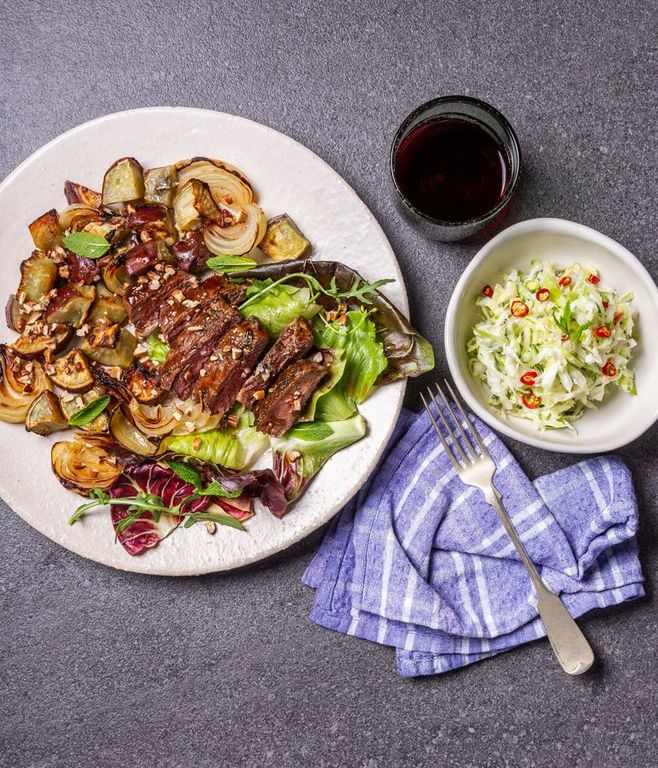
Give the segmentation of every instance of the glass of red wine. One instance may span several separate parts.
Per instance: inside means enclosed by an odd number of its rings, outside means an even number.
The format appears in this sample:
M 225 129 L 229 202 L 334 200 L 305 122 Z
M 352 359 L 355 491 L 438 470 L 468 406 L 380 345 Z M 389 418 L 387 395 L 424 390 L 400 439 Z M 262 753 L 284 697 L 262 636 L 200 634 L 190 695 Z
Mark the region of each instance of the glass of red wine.
M 403 211 L 431 238 L 447 241 L 461 240 L 492 231 L 500 222 L 513 195 L 519 175 L 521 159 L 518 139 L 508 120 L 496 109 L 483 101 L 465 96 L 444 96 L 425 103 L 412 112 L 400 126 L 392 143 L 390 162 L 392 179 Z

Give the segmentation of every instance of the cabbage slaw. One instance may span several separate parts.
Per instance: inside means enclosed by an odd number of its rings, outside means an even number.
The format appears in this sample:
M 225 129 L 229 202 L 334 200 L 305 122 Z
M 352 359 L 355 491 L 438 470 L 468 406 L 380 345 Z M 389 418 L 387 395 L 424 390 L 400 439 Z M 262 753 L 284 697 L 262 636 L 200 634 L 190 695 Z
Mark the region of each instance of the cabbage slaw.
M 575 263 L 566 268 L 534 260 L 527 272 L 512 270 L 506 273 L 494 287 L 486 286 L 476 302 L 484 318 L 475 325 L 467 346 L 470 370 L 475 378 L 489 389 L 489 404 L 503 416 L 513 415 L 531 420 L 538 429 L 573 427 L 572 423 L 582 416 L 586 408 L 595 408 L 603 399 L 608 386 L 614 384 L 626 392 L 636 394 L 634 375 L 630 368 L 632 350 L 637 344 L 633 293 L 620 293 L 601 285 L 597 269 Z

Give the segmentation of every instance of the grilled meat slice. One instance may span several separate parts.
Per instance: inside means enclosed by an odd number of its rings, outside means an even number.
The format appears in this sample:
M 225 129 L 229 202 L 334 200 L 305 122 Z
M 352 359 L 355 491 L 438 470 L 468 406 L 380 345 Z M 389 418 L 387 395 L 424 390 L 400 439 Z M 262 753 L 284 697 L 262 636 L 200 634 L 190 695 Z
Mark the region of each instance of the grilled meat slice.
M 212 413 L 224 415 L 234 403 L 237 395 L 246 377 L 268 344 L 268 333 L 257 318 L 250 317 L 229 331 L 221 340 L 205 364 L 194 390 L 195 396 L 202 404 L 204 408 Z
M 299 418 L 314 391 L 328 374 L 327 368 L 321 364 L 307 359 L 303 359 L 289 365 L 279 376 L 267 396 L 254 407 L 255 423 L 258 430 L 276 437 L 280 437 L 288 431 Z
M 225 278 L 219 275 L 213 275 L 198 283 L 192 283 L 188 286 L 181 289 L 174 290 L 167 300 L 160 312 L 159 323 L 163 335 L 168 343 L 172 342 L 180 332 L 188 325 L 207 324 L 214 311 L 213 304 L 217 300 L 221 305 L 220 310 L 225 311 L 225 293 L 232 286 Z
M 236 399 L 249 409 L 256 399 L 256 393 L 261 392 L 265 393 L 270 385 L 286 366 L 300 359 L 311 347 L 313 343 L 313 335 L 311 325 L 308 320 L 302 317 L 298 317 L 286 327 L 242 387 Z
M 172 267 L 159 262 L 145 275 L 141 275 L 127 291 L 124 297 L 124 305 L 128 313 L 128 319 L 134 325 L 136 334 L 140 338 L 147 337 L 159 324 L 160 311 L 165 306 L 167 300 L 175 290 L 182 290 L 196 283 L 196 278 L 186 273 L 177 271 Z
M 224 335 L 239 322 L 240 316 L 236 309 L 229 306 L 217 296 L 206 305 L 204 319 L 196 323 L 187 322 L 172 342 L 168 356 L 160 369 L 161 384 L 169 390 L 180 377 L 181 384 L 173 386 L 174 391 L 179 392 L 185 381 L 189 381 L 195 369 L 194 364 L 207 359 L 213 352 L 217 344 Z

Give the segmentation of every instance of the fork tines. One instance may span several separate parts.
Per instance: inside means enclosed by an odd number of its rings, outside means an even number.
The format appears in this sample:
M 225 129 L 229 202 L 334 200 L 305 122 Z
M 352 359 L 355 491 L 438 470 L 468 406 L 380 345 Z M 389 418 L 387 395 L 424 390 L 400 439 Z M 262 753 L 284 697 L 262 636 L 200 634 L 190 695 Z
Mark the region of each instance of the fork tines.
M 435 383 L 436 391 L 444 407 L 444 411 L 440 406 L 431 387 L 427 387 L 427 393 L 452 444 L 451 448 L 443 433 L 425 396 L 421 392 L 421 398 L 435 430 L 456 470 L 459 470 L 462 466 L 475 463 L 482 457 L 490 457 L 489 452 L 473 425 L 470 418 L 461 404 L 449 382 L 443 379 L 452 400 L 448 399 L 439 384 Z M 455 406 L 459 414 L 455 415 Z M 451 421 L 456 427 L 451 426 Z M 458 436 L 462 438 L 461 443 Z

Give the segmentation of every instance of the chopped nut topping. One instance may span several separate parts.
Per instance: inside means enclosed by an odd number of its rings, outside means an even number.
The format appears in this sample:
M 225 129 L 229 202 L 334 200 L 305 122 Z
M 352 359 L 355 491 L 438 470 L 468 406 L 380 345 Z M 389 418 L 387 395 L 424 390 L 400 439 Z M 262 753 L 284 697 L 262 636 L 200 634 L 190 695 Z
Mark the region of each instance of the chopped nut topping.
M 227 424 L 230 428 L 234 428 L 238 426 L 239 421 L 239 417 L 235 414 L 230 414 L 226 419 Z
M 192 447 L 194 451 L 198 450 L 201 446 L 202 442 L 200 437 L 198 437 L 193 440 Z
M 183 306 L 187 308 L 194 308 L 199 305 L 200 302 L 196 300 L 188 299 L 184 299 L 182 302 Z
M 265 391 L 262 389 L 260 389 L 255 392 L 254 393 L 254 399 L 257 400 L 261 400 L 265 398 Z
M 243 350 L 239 348 L 235 347 L 231 348 L 231 356 L 233 360 L 239 360 L 243 353 Z
M 195 332 L 203 330 L 203 326 L 199 325 L 195 325 L 193 326 L 189 326 L 187 330 L 191 332 Z
M 300 400 L 296 398 L 293 402 L 293 410 L 296 411 L 300 411 L 302 406 Z
M 216 523 L 211 520 L 207 520 L 209 521 L 205 521 L 205 527 L 208 534 L 213 535 L 216 531 Z
M 199 372 L 200 377 L 202 377 L 206 376 L 207 372 L 205 368 L 201 368 Z
M 179 289 L 175 289 L 172 293 L 172 295 L 177 301 L 182 302 L 185 300 L 185 296 L 181 290 Z
M 68 265 L 63 265 L 59 267 L 58 272 L 60 277 L 64 279 L 68 279 L 70 275 L 70 271 Z

